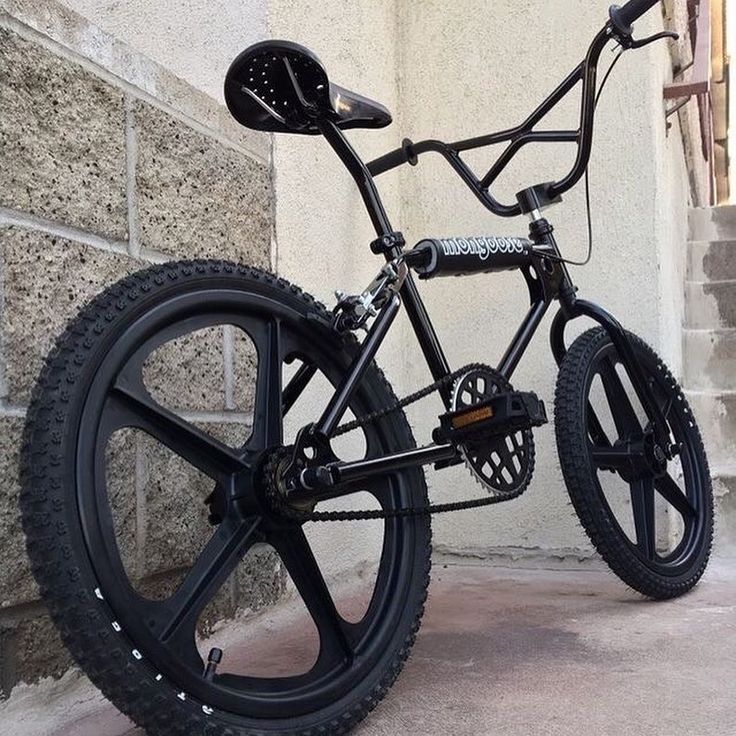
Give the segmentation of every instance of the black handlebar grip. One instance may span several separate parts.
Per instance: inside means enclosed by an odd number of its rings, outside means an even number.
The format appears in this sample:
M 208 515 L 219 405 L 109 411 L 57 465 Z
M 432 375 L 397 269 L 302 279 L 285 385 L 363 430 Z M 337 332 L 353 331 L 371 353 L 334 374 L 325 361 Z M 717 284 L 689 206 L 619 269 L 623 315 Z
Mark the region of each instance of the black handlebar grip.
M 417 160 L 417 156 L 413 149 L 413 142 L 407 138 L 402 141 L 402 147 L 394 150 L 368 163 L 367 167 L 372 176 L 376 176 L 406 163 L 416 166 Z
M 616 19 L 622 26 L 630 28 L 636 20 L 645 14 L 656 5 L 658 5 L 660 0 L 631 0 L 622 7 L 618 8 L 614 6 Z M 614 14 L 612 11 L 612 18 Z

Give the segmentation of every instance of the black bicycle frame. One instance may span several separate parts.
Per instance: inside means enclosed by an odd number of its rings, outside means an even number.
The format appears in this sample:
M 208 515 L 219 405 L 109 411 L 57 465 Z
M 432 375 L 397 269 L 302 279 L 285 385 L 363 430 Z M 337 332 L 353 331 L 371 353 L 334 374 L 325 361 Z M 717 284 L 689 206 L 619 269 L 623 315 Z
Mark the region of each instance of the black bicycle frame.
M 402 237 L 393 230 L 373 177 L 404 163 L 416 164 L 419 155 L 432 150 L 441 153 L 483 204 L 495 214 L 506 217 L 527 213 L 531 216 L 530 237 L 534 244 L 530 266 L 522 269 L 530 294 L 530 308 L 498 365 L 498 371 L 510 379 L 553 301 L 560 301 L 561 308 L 551 326 L 550 339 L 554 357 L 559 364 L 565 354 L 564 329 L 570 320 L 583 316 L 598 322 L 609 334 L 661 446 L 670 448 L 671 437 L 662 411 L 652 397 L 643 372 L 626 333 L 618 321 L 598 305 L 579 299 L 553 234 L 553 228 L 541 214 L 542 208 L 556 201 L 579 181 L 588 166 L 592 146 L 598 61 L 609 40 L 617 37 L 610 23 L 595 38 L 585 59 L 521 125 L 502 132 L 449 144 L 431 140 L 415 144 L 405 140 L 403 147 L 367 164 L 363 162 L 336 124 L 324 118 L 317 121 L 322 133 L 353 176 L 378 237 L 377 242 L 388 263 L 405 256 Z M 375 320 L 361 350 L 319 420 L 311 428 L 311 435 L 327 442 L 349 405 L 350 399 L 403 303 L 433 379 L 438 380 L 452 372 L 411 273 L 407 274 L 398 294 L 389 300 Z M 358 481 L 402 468 L 432 463 L 449 463 L 458 458 L 458 452 L 452 445 L 433 445 L 351 463 L 331 462 L 302 478 L 293 492 L 294 499 L 305 498 L 317 501 L 353 492 L 352 481 Z M 517 205 L 501 205 L 488 190 L 519 150 L 532 142 L 575 142 L 579 150 L 573 169 L 561 181 L 534 186 L 517 194 Z M 534 131 L 535 126 L 581 81 L 582 99 L 579 130 Z M 484 177 L 479 179 L 459 156 L 462 151 L 509 141 L 508 147 Z M 450 409 L 451 397 L 449 387 L 441 391 L 446 408 Z M 308 367 L 303 375 L 297 374 L 292 382 L 302 383 L 310 378 Z M 299 387 L 288 385 L 284 394 L 290 397 Z

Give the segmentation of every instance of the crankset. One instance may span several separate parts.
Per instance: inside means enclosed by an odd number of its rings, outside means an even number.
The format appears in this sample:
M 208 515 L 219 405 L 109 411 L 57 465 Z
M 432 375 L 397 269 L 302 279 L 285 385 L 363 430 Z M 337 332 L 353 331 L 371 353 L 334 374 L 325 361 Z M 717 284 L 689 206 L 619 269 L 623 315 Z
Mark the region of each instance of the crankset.
M 440 417 L 440 427 L 434 431 L 435 442 L 450 442 L 458 446 L 471 473 L 493 495 L 509 498 L 518 496 L 526 489 L 533 475 L 535 452 L 532 428 L 548 422 L 544 404 L 533 392 L 515 392 L 510 383 L 500 372 L 488 367 L 476 366 L 456 380 L 453 393 L 452 410 Z
M 310 424 L 301 431 L 294 446 L 279 448 L 271 454 L 263 469 L 262 477 L 267 501 L 273 512 L 296 521 L 352 521 L 428 515 L 488 506 L 518 497 L 528 486 L 534 470 L 534 446 L 531 428 L 547 422 L 543 403 L 532 393 L 515 392 L 501 373 L 483 364 L 471 364 L 440 379 L 391 406 L 342 425 L 332 435 L 337 436 L 379 420 L 446 386 L 454 385 L 452 410 L 440 418 L 440 426 L 435 432 L 435 439 L 444 443 L 434 447 L 447 457 L 446 447 L 461 456 L 473 474 L 491 494 L 484 497 L 442 504 L 431 504 L 388 510 L 337 511 L 323 512 L 314 510 L 315 501 L 308 496 L 299 498 L 297 478 L 339 487 L 339 463 L 319 465 L 320 461 L 336 459 L 322 442 L 314 443 L 315 435 Z M 453 462 L 437 461 L 436 467 L 445 467 Z M 311 446 L 312 453 L 304 451 Z

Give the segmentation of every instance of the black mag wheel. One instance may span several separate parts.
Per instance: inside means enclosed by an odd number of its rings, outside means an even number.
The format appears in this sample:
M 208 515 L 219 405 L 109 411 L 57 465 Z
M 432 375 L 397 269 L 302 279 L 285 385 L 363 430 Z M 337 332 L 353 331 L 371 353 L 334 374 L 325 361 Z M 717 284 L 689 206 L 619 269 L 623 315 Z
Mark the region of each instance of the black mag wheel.
M 297 288 L 265 272 L 221 261 L 194 261 L 151 267 L 119 282 L 87 305 L 58 341 L 36 386 L 26 428 L 21 505 L 33 570 L 65 642 L 89 676 L 117 706 L 152 734 L 289 734 L 344 733 L 372 709 L 392 684 L 411 648 L 423 610 L 429 573 L 430 531 L 428 518 L 396 518 L 382 522 L 383 538 L 372 596 L 361 619 L 347 621 L 338 610 L 302 525 L 281 517 L 264 500 L 262 471 L 271 450 L 283 445 L 283 420 L 314 373 L 336 385 L 358 346 L 352 335 L 340 340 L 330 329 L 327 310 Z M 119 429 L 139 430 L 205 475 L 219 499 L 210 537 L 172 595 L 146 597 L 129 578 L 115 535 L 104 461 L 108 441 Z M 207 657 L 197 647 L 198 618 L 249 549 L 258 544 L 270 545 L 278 554 L 318 632 L 318 653 L 311 669 L 295 674 L 262 677 L 228 672 L 226 656 L 214 675 L 205 673 Z M 164 343 L 215 325 L 227 325 L 252 339 L 258 358 L 252 430 L 244 444 L 230 445 L 159 404 L 143 381 L 146 358 Z M 413 469 L 395 473 L 366 488 L 382 509 L 426 504 L 427 492 L 422 470 Z M 399 411 L 364 430 L 365 455 L 382 454 L 415 445 L 406 417 Z M 391 405 L 396 399 L 379 369 L 372 364 L 356 393 L 350 410 L 358 416 Z M 303 365 L 291 381 L 282 380 L 285 364 Z
M 603 328 L 593 328 L 574 340 L 560 367 L 555 399 L 555 427 L 560 463 L 571 499 L 584 529 L 607 564 L 621 580 L 648 597 L 663 599 L 675 597 L 689 591 L 703 575 L 709 558 L 713 536 L 713 496 L 707 460 L 699 430 L 682 391 L 662 360 L 638 336 L 628 333 L 652 391 L 667 420 L 677 450 L 673 459 L 667 462 L 653 441 L 644 413 L 611 340 Z

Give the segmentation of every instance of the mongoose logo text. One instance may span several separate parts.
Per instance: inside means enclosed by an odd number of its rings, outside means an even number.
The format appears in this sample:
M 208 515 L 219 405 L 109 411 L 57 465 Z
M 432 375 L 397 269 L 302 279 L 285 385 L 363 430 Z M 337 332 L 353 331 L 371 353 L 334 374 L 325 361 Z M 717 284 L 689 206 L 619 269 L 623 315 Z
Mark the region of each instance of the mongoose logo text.
M 499 254 L 521 254 L 531 243 L 527 239 L 508 237 L 482 237 L 456 238 L 440 239 L 444 254 L 448 256 L 465 255 L 476 255 L 483 261 L 487 260 L 489 256 Z

